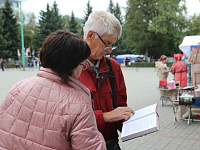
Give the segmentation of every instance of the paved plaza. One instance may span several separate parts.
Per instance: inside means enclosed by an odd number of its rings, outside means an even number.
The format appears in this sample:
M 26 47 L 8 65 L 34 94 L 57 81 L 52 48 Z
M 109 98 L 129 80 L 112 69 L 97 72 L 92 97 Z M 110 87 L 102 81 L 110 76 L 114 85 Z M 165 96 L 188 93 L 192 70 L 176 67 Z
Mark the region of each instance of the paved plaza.
M 155 68 L 122 68 L 124 75 L 127 88 L 128 100 L 128 104 L 133 110 L 137 110 L 152 104 L 158 103 L 158 112 L 160 120 L 160 130 L 151 134 L 124 142 L 120 142 L 122 150 L 196 150 L 200 149 L 200 122 L 196 121 L 189 124 L 191 125 L 187 125 L 187 121 L 179 119 L 174 125 L 173 122 L 173 113 L 172 104 L 169 102 L 166 106 L 162 107 L 161 101 L 160 99 L 159 92 L 156 88 L 158 84 L 157 72 L 156 72 Z M 13 84 L 22 79 L 37 75 L 38 69 L 37 68 L 29 70 L 27 67 L 25 71 L 13 69 L 9 69 L 4 72 L 0 71 L 0 104 L 1 104 L 6 94 Z M 172 80 L 173 76 L 170 74 L 167 80 Z

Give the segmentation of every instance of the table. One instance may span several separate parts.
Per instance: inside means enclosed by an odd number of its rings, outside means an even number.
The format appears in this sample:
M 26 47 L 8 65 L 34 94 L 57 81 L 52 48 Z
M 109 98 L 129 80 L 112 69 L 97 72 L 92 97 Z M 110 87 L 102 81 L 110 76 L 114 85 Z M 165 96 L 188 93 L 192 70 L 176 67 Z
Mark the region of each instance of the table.
M 188 106 L 189 108 L 189 112 L 190 110 L 189 114 L 188 119 L 184 119 L 182 120 L 187 120 L 188 126 L 190 124 L 190 120 L 192 120 L 192 122 L 195 121 L 200 121 L 200 120 L 194 119 L 193 120 L 192 113 L 192 112 L 199 113 L 200 113 L 200 109 L 199 111 L 195 110 L 197 111 L 192 111 L 192 108 L 200 108 L 200 107 L 196 106 L 191 106 L 194 104 L 188 104 L 184 106 Z M 176 121 L 177 123 L 177 118 L 176 118 L 178 106 L 180 106 L 179 102 L 175 101 L 174 103 L 173 101 L 173 110 L 174 116 L 173 123 L 174 125 Z M 196 98 L 194 99 L 198 99 L 200 98 Z

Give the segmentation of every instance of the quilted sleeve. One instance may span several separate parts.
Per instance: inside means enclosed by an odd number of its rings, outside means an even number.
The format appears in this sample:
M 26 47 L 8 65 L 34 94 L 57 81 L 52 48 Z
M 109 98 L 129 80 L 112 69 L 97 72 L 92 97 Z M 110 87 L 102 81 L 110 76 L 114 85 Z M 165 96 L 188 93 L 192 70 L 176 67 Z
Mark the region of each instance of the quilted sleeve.
M 99 131 L 98 131 L 96 123 L 96 120 L 92 109 L 91 106 L 87 105 L 81 105 L 81 108 L 83 113 L 79 116 L 77 117 L 71 130 L 70 136 L 72 148 L 74 150 L 78 150 L 82 149 L 87 150 L 106 150 L 105 142 L 103 137 Z

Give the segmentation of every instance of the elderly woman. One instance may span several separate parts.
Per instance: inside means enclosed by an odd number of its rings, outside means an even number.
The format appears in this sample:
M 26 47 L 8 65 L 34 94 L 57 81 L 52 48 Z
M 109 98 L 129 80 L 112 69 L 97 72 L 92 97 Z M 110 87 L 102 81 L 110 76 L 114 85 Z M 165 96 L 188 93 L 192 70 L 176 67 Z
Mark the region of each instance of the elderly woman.
M 170 72 L 171 70 L 171 73 L 175 75 L 175 81 L 180 81 L 180 87 L 182 87 L 182 88 L 187 86 L 187 66 L 185 62 L 183 61 L 181 61 L 181 60 L 183 56 L 180 54 L 174 54 L 174 56 L 175 62 L 173 63 Z
M 187 66 L 185 62 L 183 61 L 181 61 L 181 60 L 183 56 L 180 54 L 174 54 L 174 57 L 175 61 L 172 65 L 171 69 L 171 73 L 175 75 L 175 81 L 180 81 L 180 87 L 182 87 L 182 88 L 187 86 Z M 188 111 L 188 107 L 187 106 L 183 106 L 183 104 L 181 107 L 180 105 L 177 113 L 179 118 L 184 118 L 188 116 L 187 111 Z
M 40 50 L 40 58 L 42 66 L 37 75 L 37 76 L 25 79 L 20 81 L 13 86 L 8 93 L 0 108 L 0 147 L 3 149 L 15 149 L 26 150 L 30 149 L 34 150 L 41 149 L 46 149 L 50 150 L 57 149 L 63 149 L 67 150 L 71 149 L 78 150 L 84 149 L 85 150 L 105 150 L 106 148 L 103 136 L 98 131 L 92 107 L 89 90 L 77 79 L 81 73 L 82 69 L 86 69 L 88 65 L 86 61 L 91 52 L 88 45 L 76 35 L 67 31 L 60 30 L 53 33 L 46 38 Z
M 157 73 L 159 80 L 166 80 L 167 82 L 167 80 L 169 69 L 167 66 L 166 62 L 168 58 L 166 57 L 168 56 L 162 55 L 161 56 L 158 62 L 157 60 L 155 63 L 155 65 L 157 69 Z

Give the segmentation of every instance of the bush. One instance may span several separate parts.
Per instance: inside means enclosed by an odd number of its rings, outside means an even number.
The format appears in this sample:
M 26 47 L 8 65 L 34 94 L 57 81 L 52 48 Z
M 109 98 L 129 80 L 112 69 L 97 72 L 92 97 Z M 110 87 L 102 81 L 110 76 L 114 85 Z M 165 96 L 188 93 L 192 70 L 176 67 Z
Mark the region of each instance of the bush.
M 15 68 L 15 64 L 13 63 L 5 63 L 5 68 Z
M 136 63 L 131 63 L 131 65 L 126 66 L 128 67 L 155 67 L 155 62 L 134 62 Z M 170 67 L 172 66 L 173 62 L 167 62 L 167 66 Z

